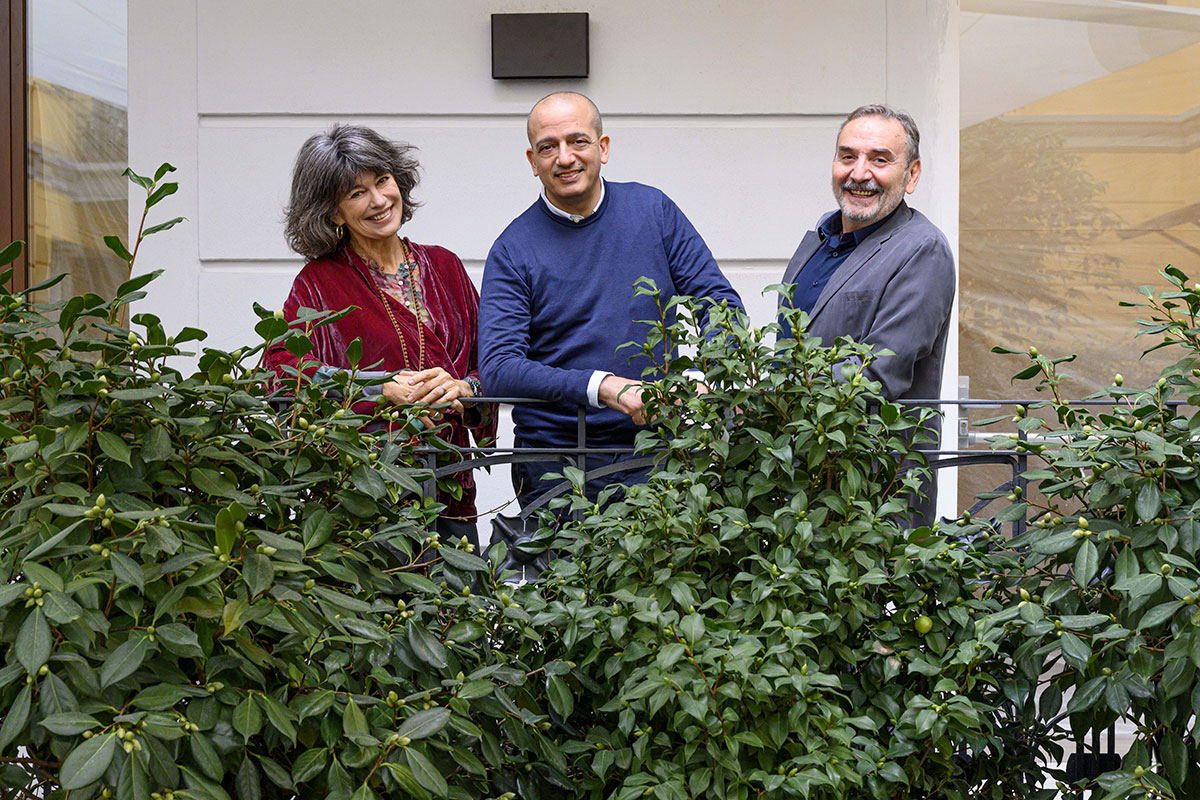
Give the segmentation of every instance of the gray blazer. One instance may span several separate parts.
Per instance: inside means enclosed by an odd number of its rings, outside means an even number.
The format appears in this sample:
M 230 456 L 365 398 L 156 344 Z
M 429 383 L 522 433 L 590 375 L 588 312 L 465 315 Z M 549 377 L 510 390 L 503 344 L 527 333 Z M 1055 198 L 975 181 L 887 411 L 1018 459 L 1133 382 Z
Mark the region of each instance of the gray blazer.
M 902 203 L 892 217 L 857 246 L 852 255 L 834 272 L 810 314 L 809 334 L 828 344 L 841 335 L 895 353 L 878 359 L 868 370 L 869 377 L 882 383 L 882 393 L 887 399 L 938 398 L 955 284 L 954 258 L 945 236 L 925 216 Z M 807 232 L 784 272 L 783 282 L 794 284 L 821 241 L 816 230 Z

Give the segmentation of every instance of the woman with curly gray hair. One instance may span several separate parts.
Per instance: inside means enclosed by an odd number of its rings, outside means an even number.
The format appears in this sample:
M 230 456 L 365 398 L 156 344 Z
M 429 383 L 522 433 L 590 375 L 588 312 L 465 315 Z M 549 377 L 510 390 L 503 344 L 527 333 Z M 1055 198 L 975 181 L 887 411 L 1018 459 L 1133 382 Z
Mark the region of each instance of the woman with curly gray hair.
M 447 410 L 444 438 L 458 447 L 469 447 L 470 431 L 478 442 L 490 441 L 495 433 L 494 415 L 465 410 L 460 398 L 482 395 L 478 374 L 477 338 L 478 294 L 456 255 L 441 247 L 414 243 L 398 233 L 418 205 L 411 195 L 418 182 L 418 165 L 411 145 L 389 140 L 368 127 L 339 125 L 309 138 L 300 149 L 294 168 L 290 201 L 285 213 L 287 243 L 309 261 L 297 276 L 282 310 L 288 320 L 295 321 L 301 308 L 334 311 L 358 307 L 335 322 L 313 329 L 309 335 L 314 347 L 302 363 L 279 342 L 268 351 L 267 361 L 282 377 L 314 372 L 319 364 L 348 370 L 347 347 L 357 338 L 362 344 L 361 364 L 375 364 L 396 374 L 383 388 L 384 398 L 396 404 L 429 404 Z M 463 491 L 458 499 L 448 492 L 438 499 L 447 506 L 438 526 L 442 536 L 464 536 L 477 545 L 474 479 L 469 471 L 458 474 Z

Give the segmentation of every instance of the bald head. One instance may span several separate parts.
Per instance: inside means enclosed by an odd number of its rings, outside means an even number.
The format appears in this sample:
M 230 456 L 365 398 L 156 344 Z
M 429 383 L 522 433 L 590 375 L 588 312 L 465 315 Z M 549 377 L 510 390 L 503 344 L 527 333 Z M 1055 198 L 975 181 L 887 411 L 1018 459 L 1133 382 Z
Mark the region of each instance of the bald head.
M 590 120 L 594 134 L 598 139 L 603 133 L 601 116 L 597 107 L 589 98 L 582 94 L 568 91 L 558 91 L 545 96 L 534 105 L 527 120 L 527 137 L 532 146 L 534 139 L 536 122 L 544 111 L 555 109 L 561 109 L 583 108 Z

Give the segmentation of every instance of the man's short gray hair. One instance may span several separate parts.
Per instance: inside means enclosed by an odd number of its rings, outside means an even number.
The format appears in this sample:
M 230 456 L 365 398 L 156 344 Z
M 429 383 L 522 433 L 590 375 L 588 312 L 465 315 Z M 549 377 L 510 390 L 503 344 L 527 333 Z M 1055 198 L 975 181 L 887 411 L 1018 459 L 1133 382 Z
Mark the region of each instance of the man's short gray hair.
M 882 104 L 870 104 L 861 106 L 850 113 L 841 124 L 838 134 L 839 138 L 842 131 L 849 122 L 862 117 L 878 117 L 897 121 L 904 131 L 906 140 L 906 168 L 920 158 L 919 150 L 920 136 L 916 123 L 911 116 L 906 113 Z
M 332 219 L 341 200 L 357 182 L 359 173 L 391 174 L 400 190 L 403 203 L 401 225 L 411 219 L 414 208 L 420 204 L 412 199 L 411 193 L 419 181 L 419 165 L 414 155 L 416 148 L 405 143 L 391 141 L 368 127 L 336 124 L 328 131 L 311 136 L 301 147 L 294 166 L 289 204 L 285 210 L 285 233 L 289 246 L 310 261 L 329 254 L 337 249 L 345 235 L 339 237 Z

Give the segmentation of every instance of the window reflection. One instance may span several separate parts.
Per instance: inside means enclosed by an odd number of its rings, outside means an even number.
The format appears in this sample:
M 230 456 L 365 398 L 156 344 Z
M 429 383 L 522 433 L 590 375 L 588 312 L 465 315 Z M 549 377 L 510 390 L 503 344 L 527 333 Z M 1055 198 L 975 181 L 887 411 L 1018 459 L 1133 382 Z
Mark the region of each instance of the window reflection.
M 70 276 L 51 291 L 50 300 L 89 290 L 106 296 L 124 279 L 124 264 L 103 246 L 103 235 L 118 234 L 125 238 L 128 229 L 127 184 L 120 174 L 127 163 L 127 134 L 126 3 L 122 0 L 29 0 L 27 9 L 28 83 L 29 270 L 34 284 L 60 272 Z
M 1032 343 L 1049 355 L 1079 354 L 1079 359 L 1064 369 L 1077 379 L 1065 388 L 1069 397 L 1082 397 L 1108 384 L 1115 372 L 1122 372 L 1128 386 L 1148 384 L 1179 355 L 1167 349 L 1138 360 L 1147 343 L 1135 339 L 1137 310 L 1117 307 L 1119 301 L 1137 301 L 1139 285 L 1165 286 L 1158 271 L 1170 263 L 1200 279 L 1200 55 L 1200 2 L 1123 4 L 1121 17 L 1113 17 L 1113 3 L 1037 4 L 979 1 L 962 4 L 962 110 L 960 196 L 960 372 L 970 376 L 971 395 L 978 398 L 1029 396 L 1028 384 L 1008 383 L 1023 362 L 990 354 L 996 343 L 1023 349 Z M 966 504 L 983 487 L 963 474 L 959 500 Z

